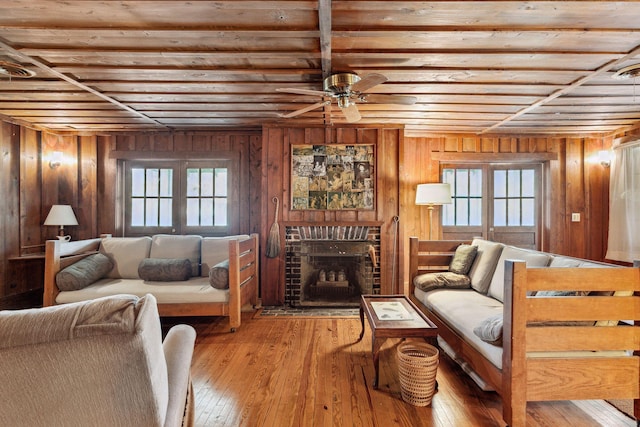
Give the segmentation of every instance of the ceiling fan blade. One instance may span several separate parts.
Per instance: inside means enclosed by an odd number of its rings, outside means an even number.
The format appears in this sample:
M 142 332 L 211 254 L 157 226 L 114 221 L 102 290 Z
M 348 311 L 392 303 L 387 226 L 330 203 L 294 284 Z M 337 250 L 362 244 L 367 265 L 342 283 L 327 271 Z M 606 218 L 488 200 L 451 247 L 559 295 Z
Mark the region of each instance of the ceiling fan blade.
M 354 84 L 350 86 L 351 91 L 358 92 L 363 92 L 375 86 L 384 83 L 389 79 L 387 77 L 381 74 L 377 73 L 369 74 Z
M 360 96 L 359 95 L 358 100 L 365 103 L 392 104 L 408 105 L 412 105 L 417 102 L 417 98 L 413 96 L 397 95 L 373 94 L 364 94 Z
M 303 108 L 292 112 L 287 114 L 281 114 L 280 117 L 285 118 L 289 118 L 294 117 L 307 112 L 324 106 L 330 104 L 331 101 L 327 100 L 328 101 L 323 101 Z
M 348 123 L 353 123 L 358 121 L 362 118 L 356 105 L 356 104 L 352 103 L 345 107 L 341 108 L 342 112 L 344 115 Z
M 278 92 L 282 92 L 298 94 L 307 95 L 320 96 L 325 97 L 323 96 L 328 96 L 324 91 L 310 90 L 303 89 L 287 88 L 277 88 L 276 91 Z

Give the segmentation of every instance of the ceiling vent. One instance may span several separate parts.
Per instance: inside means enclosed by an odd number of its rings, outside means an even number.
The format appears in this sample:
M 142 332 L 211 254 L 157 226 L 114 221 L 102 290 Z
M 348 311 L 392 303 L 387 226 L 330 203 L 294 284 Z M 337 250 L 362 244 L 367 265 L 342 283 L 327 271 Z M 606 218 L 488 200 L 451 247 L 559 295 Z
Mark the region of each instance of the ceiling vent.
M 36 73 L 28 69 L 23 66 L 18 64 L 5 61 L 0 61 L 0 76 L 7 76 L 13 78 L 29 78 L 34 77 Z
M 622 68 L 612 75 L 612 78 L 619 80 L 628 79 L 638 77 L 640 77 L 640 62 L 639 64 L 635 64 Z

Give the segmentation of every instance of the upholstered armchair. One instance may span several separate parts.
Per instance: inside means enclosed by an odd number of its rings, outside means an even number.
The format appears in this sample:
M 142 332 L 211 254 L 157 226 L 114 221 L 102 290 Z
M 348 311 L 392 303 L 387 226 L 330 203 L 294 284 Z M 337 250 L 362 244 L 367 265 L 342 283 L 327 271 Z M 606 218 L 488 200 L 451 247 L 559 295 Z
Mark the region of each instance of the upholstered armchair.
M 163 341 L 159 317 L 155 298 L 151 294 L 140 298 L 128 295 L 120 295 L 83 302 L 28 310 L 0 311 L 0 426 L 162 426 L 169 427 L 193 424 L 193 397 L 190 378 L 190 368 L 196 334 L 192 326 L 178 325 L 171 328 Z

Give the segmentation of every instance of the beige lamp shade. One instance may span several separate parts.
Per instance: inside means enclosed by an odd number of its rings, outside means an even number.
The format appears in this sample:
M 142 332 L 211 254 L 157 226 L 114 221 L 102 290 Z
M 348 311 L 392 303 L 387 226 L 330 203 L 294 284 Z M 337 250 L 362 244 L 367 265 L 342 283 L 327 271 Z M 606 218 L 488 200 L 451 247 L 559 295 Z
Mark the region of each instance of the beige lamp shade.
M 426 184 L 419 184 L 417 187 L 415 205 L 440 205 L 452 203 L 450 185 L 447 183 L 428 183 Z
M 44 222 L 44 226 L 60 226 L 59 236 L 64 236 L 64 226 L 78 225 L 76 217 L 71 206 L 69 205 L 53 205 L 51 209 Z
M 425 184 L 419 184 L 417 187 L 415 205 L 427 205 L 429 216 L 429 240 L 432 240 L 433 215 L 434 206 L 452 203 L 450 185 L 447 183 L 429 183 Z

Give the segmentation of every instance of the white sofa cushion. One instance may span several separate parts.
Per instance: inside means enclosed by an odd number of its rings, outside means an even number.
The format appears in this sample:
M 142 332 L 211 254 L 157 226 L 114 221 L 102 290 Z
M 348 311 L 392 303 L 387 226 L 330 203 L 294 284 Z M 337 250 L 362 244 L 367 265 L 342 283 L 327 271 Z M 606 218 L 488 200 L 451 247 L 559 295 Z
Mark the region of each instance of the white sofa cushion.
M 152 238 L 145 236 L 143 237 L 115 237 L 103 239 L 100 246 L 100 251 L 109 257 L 114 265 L 106 277 L 115 278 L 139 279 L 138 271 L 138 267 L 142 259 L 149 257 Z
M 492 298 L 481 294 L 472 289 L 442 289 L 426 292 L 416 289 L 415 296 L 428 308 L 435 313 L 463 338 L 467 342 L 498 368 L 502 368 L 502 347 L 493 345 L 483 341 L 472 331 L 483 319 L 503 313 L 503 304 Z
M 229 291 L 212 288 L 207 277 L 193 277 L 186 281 L 168 282 L 150 282 L 139 279 L 102 279 L 81 290 L 62 292 L 56 297 L 56 304 L 62 304 L 87 300 L 111 295 L 126 294 L 141 296 L 152 293 L 159 304 L 168 303 L 202 303 L 229 302 Z
M 482 294 L 486 294 L 488 290 L 500 255 L 504 246 L 503 244 L 482 239 L 477 238 L 472 241 L 472 246 L 477 246 L 477 252 L 474 261 L 468 274 L 471 281 L 471 287 Z
M 202 237 L 198 235 L 171 235 L 159 234 L 152 237 L 151 247 L 150 251 L 149 258 L 160 259 L 189 259 L 191 266 L 191 276 L 200 276 L 200 267 L 201 245 Z
M 210 269 L 221 262 L 227 260 L 229 257 L 229 253 L 228 249 L 229 245 L 229 240 L 237 239 L 242 240 L 249 238 L 249 235 L 231 235 L 233 236 L 217 237 L 204 237 L 201 244 L 201 275 L 208 278 L 209 276 Z
M 554 256 L 549 265 L 549 267 L 556 268 L 572 268 L 579 267 L 582 262 L 581 260 L 562 256 Z
M 494 298 L 501 302 L 504 302 L 504 282 L 505 260 L 521 260 L 526 262 L 527 267 L 546 267 L 549 263 L 551 256 L 545 253 L 508 246 L 506 246 L 502 251 L 492 278 L 488 293 L 489 296 Z

